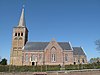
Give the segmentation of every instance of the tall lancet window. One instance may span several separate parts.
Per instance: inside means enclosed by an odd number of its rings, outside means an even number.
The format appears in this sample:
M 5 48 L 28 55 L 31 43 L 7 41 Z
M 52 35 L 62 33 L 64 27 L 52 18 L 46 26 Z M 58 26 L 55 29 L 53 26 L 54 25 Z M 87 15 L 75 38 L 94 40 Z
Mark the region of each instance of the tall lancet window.
M 68 61 L 68 56 L 69 55 L 65 54 L 65 61 Z
M 25 57 L 25 62 L 28 62 L 28 54 L 26 52 Z
M 51 62 L 56 62 L 56 50 L 54 46 L 51 50 Z
M 52 62 L 55 62 L 56 60 L 55 54 L 52 54 Z
M 31 61 L 35 61 L 35 55 L 32 55 L 31 57 Z

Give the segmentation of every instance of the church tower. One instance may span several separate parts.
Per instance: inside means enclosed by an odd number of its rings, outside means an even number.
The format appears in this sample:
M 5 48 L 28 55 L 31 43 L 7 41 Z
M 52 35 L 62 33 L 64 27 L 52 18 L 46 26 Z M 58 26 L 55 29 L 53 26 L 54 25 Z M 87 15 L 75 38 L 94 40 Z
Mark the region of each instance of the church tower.
M 12 45 L 10 57 L 10 65 L 23 65 L 22 62 L 22 50 L 28 40 L 28 30 L 25 23 L 24 12 L 24 8 L 22 8 L 22 11 L 18 25 L 18 26 L 13 28 L 12 41 Z

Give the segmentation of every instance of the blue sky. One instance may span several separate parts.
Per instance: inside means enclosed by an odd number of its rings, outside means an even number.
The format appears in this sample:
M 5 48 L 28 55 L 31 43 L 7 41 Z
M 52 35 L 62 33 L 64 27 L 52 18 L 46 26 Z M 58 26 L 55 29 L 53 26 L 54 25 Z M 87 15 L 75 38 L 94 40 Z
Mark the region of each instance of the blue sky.
M 100 53 L 96 51 L 96 47 L 94 43 L 95 40 L 100 39 L 100 0 L 0 0 L 0 35 L 1 33 L 0 40 L 0 56 L 3 58 L 7 58 L 9 63 L 10 56 L 10 52 L 12 40 L 12 31 L 13 27 L 17 26 L 21 14 L 21 10 L 24 3 L 25 7 L 25 15 L 26 25 L 29 31 L 29 41 L 49 41 L 53 38 L 55 38 L 57 42 L 58 41 L 70 41 L 73 47 L 78 46 L 79 46 L 83 47 L 85 52 L 86 52 L 88 60 L 93 57 L 100 57 Z

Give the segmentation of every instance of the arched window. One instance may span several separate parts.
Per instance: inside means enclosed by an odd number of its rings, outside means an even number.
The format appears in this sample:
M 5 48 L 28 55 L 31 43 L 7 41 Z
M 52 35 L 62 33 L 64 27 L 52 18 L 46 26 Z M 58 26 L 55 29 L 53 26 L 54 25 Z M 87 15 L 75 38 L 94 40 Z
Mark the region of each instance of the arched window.
M 25 62 L 28 62 L 28 54 L 26 52 L 25 57 Z
M 51 62 L 56 62 L 56 48 L 54 46 L 51 50 Z
M 23 33 L 21 33 L 21 36 L 23 36 Z
M 35 56 L 34 53 L 31 57 L 31 61 L 35 61 Z
M 52 59 L 51 57 L 53 63 L 54 62 L 56 61 L 56 55 L 54 54 L 52 54 Z
M 69 55 L 65 54 L 65 61 L 68 61 L 68 56 Z
M 78 63 L 80 63 L 80 60 L 78 60 Z
M 42 54 L 39 54 L 39 60 L 43 59 L 42 58 Z
M 84 59 L 82 59 L 82 63 L 85 63 Z
M 18 36 L 20 36 L 20 33 L 18 33 Z
M 15 33 L 15 36 L 17 36 L 17 33 Z

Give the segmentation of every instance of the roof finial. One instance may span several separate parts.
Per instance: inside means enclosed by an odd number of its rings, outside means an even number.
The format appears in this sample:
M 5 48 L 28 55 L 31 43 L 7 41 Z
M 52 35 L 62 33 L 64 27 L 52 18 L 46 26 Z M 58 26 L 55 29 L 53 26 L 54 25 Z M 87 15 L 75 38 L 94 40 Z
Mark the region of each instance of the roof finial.
M 55 38 L 52 38 L 51 42 L 52 41 L 56 41 Z

